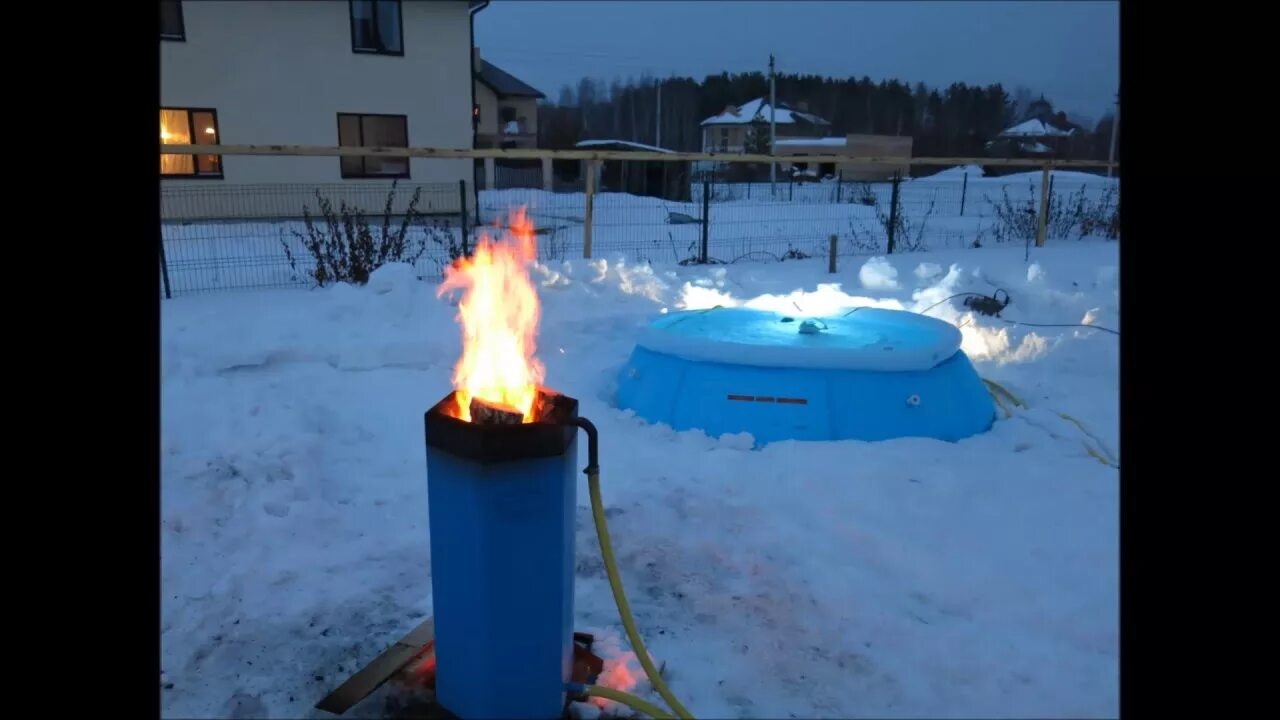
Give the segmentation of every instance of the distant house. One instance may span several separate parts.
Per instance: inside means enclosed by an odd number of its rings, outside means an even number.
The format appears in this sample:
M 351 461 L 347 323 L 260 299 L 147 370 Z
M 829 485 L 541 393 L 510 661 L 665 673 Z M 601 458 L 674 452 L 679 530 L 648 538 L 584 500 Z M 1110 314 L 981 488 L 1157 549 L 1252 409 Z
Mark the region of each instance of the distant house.
M 831 125 L 829 121 L 809 112 L 803 104 L 795 107 L 779 102 L 775 112 L 765 98 L 757 98 L 739 106 L 730 106 L 720 113 L 704 119 L 701 123 L 703 137 L 702 152 L 745 153 L 751 136 L 764 137 L 766 142 L 769 135 L 771 115 L 779 137 L 823 137 L 829 132 Z
M 913 152 L 913 138 L 909 136 L 850 134 L 842 137 L 800 138 L 776 138 L 776 152 L 778 156 L 795 155 L 832 155 L 831 162 L 820 162 L 815 168 L 806 163 L 793 163 L 789 168 L 793 177 L 800 179 L 818 179 L 837 176 L 846 181 L 888 181 L 896 173 L 906 176 L 909 172 L 909 162 Z M 851 162 L 850 157 L 900 158 L 902 163 L 888 164 L 874 164 Z
M 987 143 L 985 148 L 988 155 L 996 157 L 1040 157 L 1044 158 L 1061 157 L 1069 153 L 1071 139 L 1084 134 L 1082 128 L 1068 121 L 1064 112 L 1054 112 L 1051 104 L 1042 97 L 1030 105 L 1023 120 L 1001 132 L 996 139 Z
M 599 163 L 595 187 L 601 192 L 614 192 L 660 198 L 676 201 L 687 201 L 689 197 L 689 166 L 688 162 L 663 161 L 609 160 Z M 669 149 L 618 139 L 582 140 L 575 145 L 580 149 L 622 152 L 641 152 L 674 153 Z
M 545 98 L 544 94 L 488 61 L 481 59 L 479 48 L 473 48 L 475 99 L 473 118 L 476 128 L 476 148 L 535 148 L 537 144 L 538 120 L 538 100 Z

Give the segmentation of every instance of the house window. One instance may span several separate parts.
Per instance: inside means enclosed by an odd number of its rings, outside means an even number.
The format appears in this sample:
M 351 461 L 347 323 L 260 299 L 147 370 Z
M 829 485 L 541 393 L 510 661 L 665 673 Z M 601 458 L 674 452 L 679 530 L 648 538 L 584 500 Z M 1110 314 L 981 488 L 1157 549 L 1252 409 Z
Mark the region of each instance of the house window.
M 219 145 L 219 134 L 215 110 L 209 109 L 183 108 L 160 108 L 160 134 L 161 144 L 195 145 Z M 160 171 L 162 176 L 220 178 L 223 174 L 220 155 L 165 154 L 160 154 Z
M 338 114 L 339 145 L 346 147 L 408 147 L 407 136 L 407 116 L 402 115 Z M 409 178 L 409 157 L 343 156 L 340 160 L 342 178 Z
M 160 0 L 159 4 L 160 18 L 160 39 L 181 41 L 185 41 L 185 30 L 182 9 L 180 0 Z
M 728 147 L 729 135 L 729 128 L 720 128 L 720 151 L 726 151 Z
M 401 4 L 399 0 L 349 0 L 353 51 L 357 53 L 366 53 L 396 55 L 403 55 L 403 34 L 401 18 Z

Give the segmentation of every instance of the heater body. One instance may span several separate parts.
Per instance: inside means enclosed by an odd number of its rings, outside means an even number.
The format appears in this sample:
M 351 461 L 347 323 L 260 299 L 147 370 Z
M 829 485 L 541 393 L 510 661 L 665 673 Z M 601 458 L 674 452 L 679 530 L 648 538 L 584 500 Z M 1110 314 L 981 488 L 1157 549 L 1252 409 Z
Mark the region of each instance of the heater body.
M 574 542 L 577 475 L 576 428 L 516 426 L 483 428 L 449 418 L 432 418 L 428 412 L 426 428 L 432 588 L 436 635 L 436 700 L 444 708 L 459 718 L 561 718 L 572 665 Z M 483 442 L 468 444 L 466 433 L 484 433 Z M 526 437 L 541 433 L 542 442 Z

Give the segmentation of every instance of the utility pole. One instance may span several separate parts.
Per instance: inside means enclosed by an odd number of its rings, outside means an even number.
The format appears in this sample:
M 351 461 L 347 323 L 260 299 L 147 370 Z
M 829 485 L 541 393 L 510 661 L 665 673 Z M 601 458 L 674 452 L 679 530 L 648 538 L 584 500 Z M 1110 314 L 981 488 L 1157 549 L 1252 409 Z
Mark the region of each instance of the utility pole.
M 656 134 L 655 145 L 662 148 L 661 140 L 662 118 L 662 103 L 661 94 L 662 82 L 660 78 L 657 82 L 657 101 L 656 124 Z
M 1109 164 L 1107 170 L 1107 177 L 1111 178 L 1113 174 L 1113 169 L 1112 165 L 1115 160 L 1116 145 L 1118 129 L 1120 118 L 1120 94 L 1118 89 L 1116 96 L 1116 110 L 1111 131 L 1109 155 Z
M 771 52 L 769 62 L 770 98 L 770 156 L 776 155 L 775 145 L 776 131 L 776 105 L 775 62 L 773 54 Z M 776 194 L 776 162 L 770 161 L 770 173 L 771 195 Z

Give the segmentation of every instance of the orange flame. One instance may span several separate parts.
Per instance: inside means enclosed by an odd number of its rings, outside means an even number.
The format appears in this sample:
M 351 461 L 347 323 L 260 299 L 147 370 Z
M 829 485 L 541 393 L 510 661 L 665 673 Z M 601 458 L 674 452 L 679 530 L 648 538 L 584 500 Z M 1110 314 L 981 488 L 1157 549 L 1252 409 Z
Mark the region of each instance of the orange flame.
M 604 668 L 594 684 L 626 692 L 632 692 L 639 683 L 631 665 L 638 663 L 637 655 L 630 651 L 624 651 L 617 658 L 604 659 Z M 603 710 L 616 703 L 613 701 L 593 696 L 590 701 Z
M 510 222 L 510 242 L 499 243 L 482 231 L 472 257 L 461 258 L 448 268 L 437 295 L 456 289 L 464 290 L 457 317 L 463 332 L 463 353 L 453 373 L 458 418 L 470 422 L 470 401 L 474 398 L 511 407 L 523 413 L 523 422 L 530 423 L 535 419 L 538 388 L 544 377 L 544 366 L 534 357 L 540 312 L 538 296 L 526 268 L 536 258 L 536 243 L 533 225 L 522 208 L 513 213 Z

